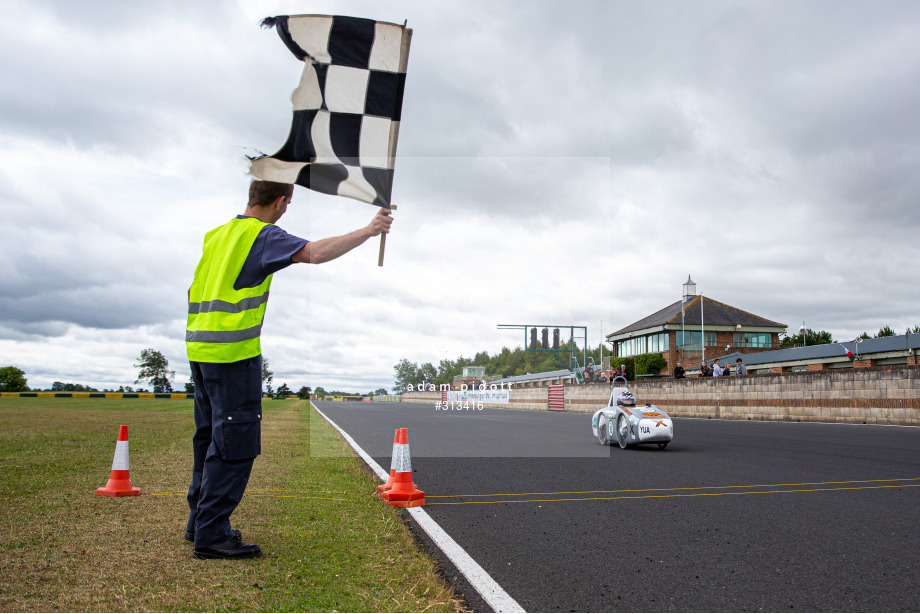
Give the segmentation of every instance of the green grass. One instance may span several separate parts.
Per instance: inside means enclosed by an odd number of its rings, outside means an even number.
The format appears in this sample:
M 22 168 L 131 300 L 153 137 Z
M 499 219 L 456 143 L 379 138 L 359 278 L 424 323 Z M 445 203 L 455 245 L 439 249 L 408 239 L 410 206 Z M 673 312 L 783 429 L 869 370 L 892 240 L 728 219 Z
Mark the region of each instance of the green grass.
M 440 578 L 432 561 L 418 550 L 404 522 L 403 511 L 387 507 L 374 494 L 377 481 L 333 430 L 302 401 L 265 401 L 261 455 L 256 461 L 246 494 L 231 520 L 247 540 L 261 544 L 265 556 L 250 561 L 198 561 L 191 556 L 191 547 L 183 538 L 187 507 L 184 496 L 191 470 L 192 402 L 183 400 L 3 398 L 0 402 L 0 548 L 0 611 L 459 611 L 460 605 Z M 141 497 L 95 497 L 95 490 L 108 479 L 119 424 L 129 425 L 132 484 L 141 488 Z

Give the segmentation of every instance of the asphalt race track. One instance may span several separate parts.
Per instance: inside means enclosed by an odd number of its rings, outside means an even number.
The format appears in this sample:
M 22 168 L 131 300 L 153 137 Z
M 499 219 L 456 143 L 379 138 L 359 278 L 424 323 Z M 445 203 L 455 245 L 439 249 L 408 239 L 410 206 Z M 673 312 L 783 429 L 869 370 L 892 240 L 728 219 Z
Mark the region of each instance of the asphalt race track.
M 388 471 L 395 428 L 408 427 L 415 481 L 426 494 L 426 510 L 525 610 L 543 611 L 920 611 L 920 428 L 861 425 L 676 419 L 674 440 L 665 451 L 654 446 L 634 448 L 602 447 L 590 433 L 591 415 L 494 409 L 447 411 L 410 403 L 322 402 L 316 405 Z M 489 611 L 484 601 L 460 579 L 458 588 L 476 611 Z M 456 573 L 440 553 L 433 551 L 449 578 Z

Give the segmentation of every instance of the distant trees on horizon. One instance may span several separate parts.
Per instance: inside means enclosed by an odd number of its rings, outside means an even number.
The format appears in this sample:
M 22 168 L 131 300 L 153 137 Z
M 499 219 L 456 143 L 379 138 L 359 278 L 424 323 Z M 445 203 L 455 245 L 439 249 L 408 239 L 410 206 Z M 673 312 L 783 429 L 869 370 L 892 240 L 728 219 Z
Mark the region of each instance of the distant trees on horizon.
M 451 383 L 455 376 L 461 375 L 463 366 L 484 366 L 487 376 L 501 375 L 506 377 L 557 370 L 565 367 L 554 355 L 544 352 L 527 352 L 520 346 L 512 350 L 506 347 L 492 356 L 486 351 L 478 352 L 471 358 L 442 359 L 437 366 L 430 362 L 419 364 L 403 358 L 394 366 L 395 380 L 393 390 L 397 393 L 410 384 L 416 385 L 425 382 L 437 385 Z M 102 390 L 84 384 L 55 381 L 49 389 L 29 388 L 25 371 L 10 364 L 0 368 L 0 392 L 48 391 L 53 392 L 106 392 L 147 393 L 148 389 L 119 386 L 117 390 L 106 388 Z M 155 393 L 172 392 L 172 380 L 176 373 L 168 369 L 169 362 L 161 352 L 148 348 L 142 351 L 135 366 L 139 371 L 135 383 L 148 382 Z M 839 343 L 829 331 L 808 329 L 798 334 L 784 337 L 780 347 Z M 368 396 L 388 394 L 384 387 L 367 393 L 335 391 L 328 392 L 321 387 L 302 386 L 295 395 L 305 400 L 313 394 L 321 398 L 327 396 Z M 884 325 L 873 336 L 864 331 L 856 338 L 861 340 L 899 335 L 892 327 Z M 609 348 L 599 346 L 587 349 L 587 359 L 600 366 L 600 354 L 610 356 Z M 263 383 L 268 394 L 272 394 L 273 373 L 269 368 L 269 361 L 263 356 Z M 907 328 L 906 333 L 920 334 L 920 324 Z M 558 351 L 561 356 L 569 352 L 568 343 L 563 343 Z M 581 361 L 583 351 L 575 345 L 575 355 Z M 285 382 L 283 395 L 294 395 Z M 186 393 L 193 393 L 193 384 L 185 383 Z

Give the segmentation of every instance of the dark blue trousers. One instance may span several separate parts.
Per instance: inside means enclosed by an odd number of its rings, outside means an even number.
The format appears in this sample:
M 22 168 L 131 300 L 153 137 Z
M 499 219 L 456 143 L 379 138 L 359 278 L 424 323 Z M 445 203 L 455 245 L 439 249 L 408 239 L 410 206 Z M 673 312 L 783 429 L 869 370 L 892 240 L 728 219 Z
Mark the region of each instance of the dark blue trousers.
M 232 536 L 229 518 L 241 500 L 249 479 L 254 460 L 260 453 L 260 441 L 262 365 L 260 356 L 232 363 L 214 363 L 190 362 L 195 388 L 194 410 L 195 428 L 193 439 L 194 460 L 192 481 L 188 493 L 190 513 L 187 526 L 187 531 L 195 531 L 195 547 L 207 547 L 227 540 Z

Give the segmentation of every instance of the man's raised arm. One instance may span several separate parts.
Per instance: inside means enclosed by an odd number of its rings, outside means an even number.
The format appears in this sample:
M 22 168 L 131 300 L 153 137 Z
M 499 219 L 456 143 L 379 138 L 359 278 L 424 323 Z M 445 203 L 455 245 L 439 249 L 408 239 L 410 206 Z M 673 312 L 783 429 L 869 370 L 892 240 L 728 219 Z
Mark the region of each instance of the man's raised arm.
M 291 257 L 294 262 L 298 262 L 318 264 L 330 261 L 348 252 L 362 244 L 368 239 L 389 231 L 393 220 L 389 209 L 381 208 L 369 224 L 365 227 L 344 235 L 309 242 Z

